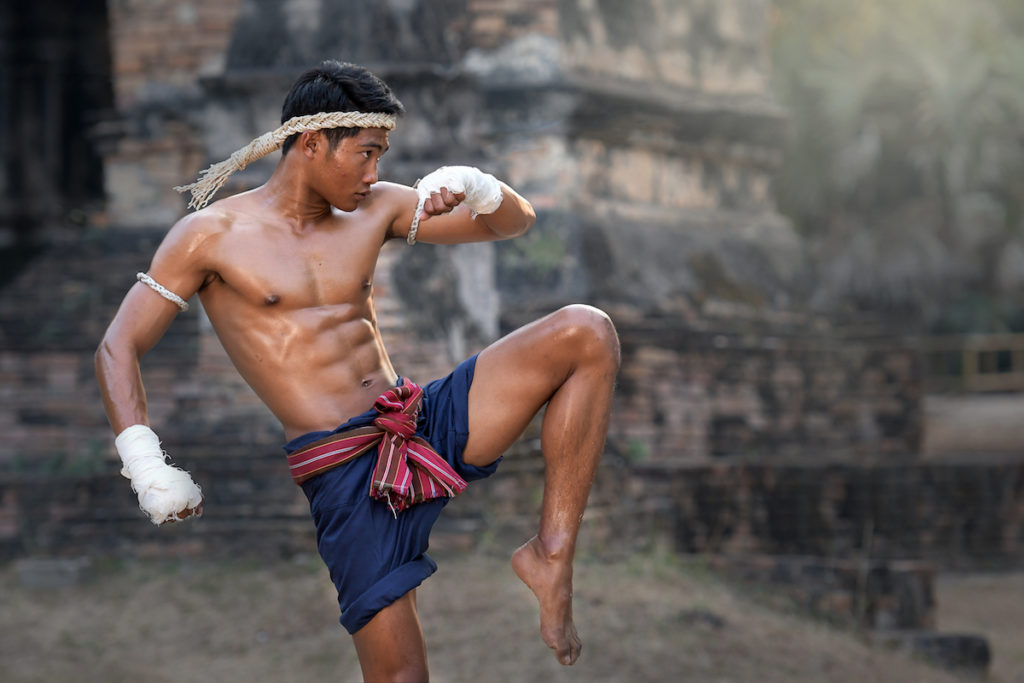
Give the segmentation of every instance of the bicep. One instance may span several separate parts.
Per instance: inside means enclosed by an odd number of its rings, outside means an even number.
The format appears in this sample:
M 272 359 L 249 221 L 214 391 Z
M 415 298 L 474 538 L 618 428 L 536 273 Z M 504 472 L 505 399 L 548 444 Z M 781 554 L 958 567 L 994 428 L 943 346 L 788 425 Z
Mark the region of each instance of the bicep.
M 140 281 L 129 289 L 107 331 L 104 340 L 107 345 L 130 349 L 140 358 L 154 346 L 167 330 L 179 310 L 175 304 L 165 299 Z

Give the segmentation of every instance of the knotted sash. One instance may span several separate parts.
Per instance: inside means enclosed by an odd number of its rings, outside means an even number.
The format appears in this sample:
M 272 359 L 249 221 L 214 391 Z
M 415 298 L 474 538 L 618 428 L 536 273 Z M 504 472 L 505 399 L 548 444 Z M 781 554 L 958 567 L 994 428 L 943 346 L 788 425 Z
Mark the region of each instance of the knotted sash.
M 454 497 L 463 491 L 467 484 L 431 446 L 427 441 L 415 435 L 419 406 L 424 392 L 414 383 L 406 381 L 403 385 L 389 390 L 377 398 L 374 407 L 379 414 L 370 425 L 328 436 L 290 454 L 287 459 L 292 478 L 298 484 L 362 455 L 377 446 L 378 454 L 369 495 L 375 499 L 384 500 L 395 513 L 415 504 L 442 497 Z

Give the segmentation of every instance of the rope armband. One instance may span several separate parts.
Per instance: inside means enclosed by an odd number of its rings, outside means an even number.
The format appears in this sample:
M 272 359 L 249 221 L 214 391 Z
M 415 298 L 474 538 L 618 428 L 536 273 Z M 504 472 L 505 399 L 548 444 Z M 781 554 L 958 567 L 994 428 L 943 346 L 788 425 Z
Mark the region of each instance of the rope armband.
M 146 273 L 140 272 L 136 274 L 137 280 L 148 286 L 161 296 L 166 299 L 177 305 L 180 310 L 184 312 L 189 310 L 189 304 L 179 296 L 161 285 Z

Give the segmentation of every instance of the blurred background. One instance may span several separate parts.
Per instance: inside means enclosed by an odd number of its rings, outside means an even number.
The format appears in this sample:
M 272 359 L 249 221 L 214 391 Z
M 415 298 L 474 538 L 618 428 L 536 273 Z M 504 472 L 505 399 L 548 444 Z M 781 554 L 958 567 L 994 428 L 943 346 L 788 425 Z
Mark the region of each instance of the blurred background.
M 442 562 L 435 595 L 439 632 L 469 618 L 471 630 L 439 641 L 441 680 L 661 680 L 667 666 L 701 680 L 945 680 L 945 666 L 1000 680 L 1024 680 L 1024 645 L 1015 625 L 1024 615 L 1024 125 L 1024 6 L 1016 0 L 862 0 L 433 0 L 11 0 L 0 7 L 0 392 L 0 549 L 4 631 L 19 634 L 0 649 L 13 681 L 88 674 L 110 681 L 157 673 L 123 655 L 152 629 L 183 634 L 176 647 L 140 650 L 153 662 L 177 662 L 179 681 L 217 673 L 221 680 L 316 680 L 355 664 L 317 567 L 306 501 L 286 477 L 280 428 L 231 368 L 197 300 L 143 362 L 151 420 L 176 462 L 192 472 L 207 494 L 205 518 L 170 530 L 146 523 L 119 469 L 93 375 L 92 354 L 118 305 L 168 228 L 187 211 L 174 187 L 279 123 L 283 95 L 298 73 L 326 57 L 364 64 L 388 82 L 409 111 L 393 134 L 382 177 L 409 185 L 441 164 L 472 164 L 503 178 L 534 203 L 538 225 L 524 238 L 501 244 L 386 246 L 373 281 L 381 327 L 400 373 L 430 380 L 511 329 L 567 303 L 586 302 L 609 311 L 622 337 L 623 361 L 607 448 L 583 528 L 584 561 L 601 578 L 581 607 L 600 640 L 589 670 L 530 669 L 544 654 L 529 617 L 495 622 L 502 582 L 460 612 L 444 596 L 497 573 L 493 560 L 533 533 L 544 472 L 535 427 L 509 453 L 498 476 L 452 501 L 433 538 Z M 294 615 L 250 631 L 242 585 Z M 221 196 L 262 184 L 279 158 L 275 154 L 233 176 Z M 498 642 L 526 624 L 525 646 L 460 651 L 483 633 Z M 279 650 L 298 633 L 317 646 L 294 664 Z M 104 617 L 106 638 L 69 635 L 76 603 L 84 630 Z M 223 623 L 241 624 L 237 642 L 213 644 Z M 146 628 L 122 625 L 126 608 L 149 616 Z M 155 612 L 161 599 L 189 609 Z M 130 594 L 152 598 L 128 608 Z

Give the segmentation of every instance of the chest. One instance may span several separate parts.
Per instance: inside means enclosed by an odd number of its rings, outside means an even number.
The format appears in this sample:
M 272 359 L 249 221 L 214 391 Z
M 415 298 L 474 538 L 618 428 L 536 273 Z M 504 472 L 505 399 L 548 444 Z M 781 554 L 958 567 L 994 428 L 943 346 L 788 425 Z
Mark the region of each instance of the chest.
M 218 251 L 217 279 L 213 282 L 251 305 L 265 305 L 288 309 L 308 308 L 358 302 L 370 296 L 377 257 L 381 246 L 379 238 L 348 229 L 318 234 L 298 236 L 289 234 L 264 233 L 247 235 L 245 239 L 226 239 Z

